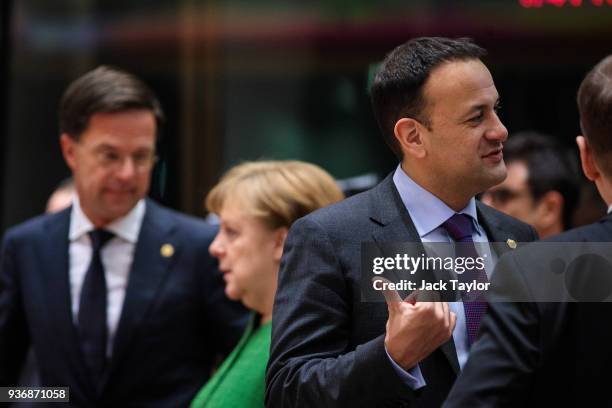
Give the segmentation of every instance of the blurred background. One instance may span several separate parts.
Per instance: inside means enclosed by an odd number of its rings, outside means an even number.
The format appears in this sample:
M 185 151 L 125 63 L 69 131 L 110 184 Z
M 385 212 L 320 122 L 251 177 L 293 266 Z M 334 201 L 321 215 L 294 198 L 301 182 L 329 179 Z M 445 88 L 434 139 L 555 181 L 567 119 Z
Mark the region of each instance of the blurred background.
M 317 163 L 341 179 L 370 173 L 384 176 L 398 163 L 382 141 L 369 105 L 367 89 L 374 67 L 395 46 L 417 36 L 469 36 L 490 52 L 485 61 L 493 74 L 502 102 L 501 118 L 511 133 L 528 129 L 553 134 L 569 147 L 579 132 L 575 95 L 580 81 L 591 66 L 612 51 L 612 0 L 485 0 L 375 1 L 353 0 L 300 1 L 292 0 L 227 1 L 165 0 L 2 0 L 0 87 L 0 232 L 44 210 L 45 202 L 59 181 L 69 175 L 58 148 L 57 109 L 61 94 L 71 80 L 100 64 L 112 64 L 128 70 L 145 80 L 157 92 L 168 118 L 159 147 L 161 159 L 157 166 L 151 195 L 168 206 L 197 215 L 203 215 L 202 199 L 225 169 L 243 160 L 260 158 L 301 159 Z

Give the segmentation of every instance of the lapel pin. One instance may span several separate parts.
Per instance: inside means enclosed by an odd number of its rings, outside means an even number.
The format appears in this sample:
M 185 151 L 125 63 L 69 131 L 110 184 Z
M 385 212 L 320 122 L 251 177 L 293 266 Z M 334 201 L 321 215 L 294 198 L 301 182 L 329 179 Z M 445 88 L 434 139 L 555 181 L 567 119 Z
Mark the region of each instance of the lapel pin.
M 174 247 L 170 244 L 167 243 L 161 246 L 160 252 L 163 257 L 167 258 L 171 257 L 174 253 Z
M 506 243 L 511 249 L 515 249 L 517 246 L 517 242 L 512 239 L 507 239 Z

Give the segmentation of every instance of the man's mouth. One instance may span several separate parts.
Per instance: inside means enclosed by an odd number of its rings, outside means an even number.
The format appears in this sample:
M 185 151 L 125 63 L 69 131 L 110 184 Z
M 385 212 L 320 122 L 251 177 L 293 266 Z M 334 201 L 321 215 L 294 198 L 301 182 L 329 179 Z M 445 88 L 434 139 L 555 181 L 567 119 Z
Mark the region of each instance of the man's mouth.
M 113 195 L 129 195 L 134 193 L 134 189 L 107 189 L 106 192 Z
M 501 161 L 503 158 L 503 150 L 502 148 L 498 148 L 493 150 L 486 154 L 482 156 L 484 159 L 488 159 L 494 161 Z

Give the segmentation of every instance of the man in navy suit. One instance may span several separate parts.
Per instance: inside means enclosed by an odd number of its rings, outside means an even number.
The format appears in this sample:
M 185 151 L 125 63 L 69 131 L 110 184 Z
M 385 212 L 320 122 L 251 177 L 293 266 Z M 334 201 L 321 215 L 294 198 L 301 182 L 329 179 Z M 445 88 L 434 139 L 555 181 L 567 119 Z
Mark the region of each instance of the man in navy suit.
M 611 303 L 594 303 L 609 294 L 612 268 L 609 262 L 596 262 L 601 257 L 579 252 L 580 248 L 601 248 L 609 254 L 609 245 L 601 246 L 612 241 L 612 54 L 599 63 L 587 74 L 578 91 L 578 105 L 583 136 L 576 137 L 583 171 L 588 179 L 594 182 L 601 196 L 608 206 L 608 214 L 596 223 L 571 230 L 535 245 L 529 245 L 503 259 L 510 267 L 503 280 L 518 292 L 532 293 L 533 302 L 497 302 L 491 304 L 491 313 L 483 322 L 481 336 L 472 353 L 445 406 L 451 407 L 580 406 L 597 407 L 612 406 L 612 394 L 609 383 L 609 371 L 612 364 L 612 326 L 610 322 L 612 307 Z M 559 250 L 551 255 L 541 250 L 547 245 L 549 249 L 557 246 L 566 252 L 577 252 L 576 259 L 583 259 L 575 275 L 561 277 L 566 287 L 557 288 L 554 284 L 558 281 L 550 271 L 551 260 L 559 259 Z M 546 297 L 556 302 L 545 302 L 537 295 L 550 286 L 558 290 Z M 498 293 L 506 298 L 507 292 Z
M 379 245 L 390 242 L 435 242 L 474 241 L 486 248 L 489 242 L 531 241 L 537 237 L 533 228 L 476 201 L 474 195 L 502 181 L 507 174 L 501 149 L 508 132 L 497 116 L 499 96 L 490 73 L 480 59 L 485 51 L 467 39 L 418 38 L 399 46 L 385 58 L 371 89 L 372 105 L 385 140 L 399 158 L 400 166 L 375 188 L 304 217 L 293 225 L 286 241 L 274 307 L 271 352 L 267 375 L 266 405 L 270 407 L 335 406 L 349 407 L 422 406 L 437 407 L 442 403 L 465 361 L 484 309 L 483 303 L 473 302 L 478 311 L 460 303 L 388 301 L 388 305 L 361 301 L 361 242 L 373 242 Z
M 155 157 L 156 138 L 163 116 L 159 102 L 147 86 L 131 74 L 110 67 L 99 67 L 74 81 L 64 94 L 60 109 L 61 150 L 74 178 L 76 191 L 71 208 L 55 214 L 37 217 L 9 230 L 3 239 L 0 269 L 0 386 L 15 386 L 28 347 L 32 344 L 39 366 L 41 386 L 69 386 L 71 405 L 98 407 L 120 406 L 175 407 L 186 406 L 208 377 L 216 359 L 231 350 L 241 333 L 245 316 L 242 307 L 225 299 L 223 282 L 207 249 L 215 234 L 214 228 L 200 221 L 162 207 L 146 198 Z

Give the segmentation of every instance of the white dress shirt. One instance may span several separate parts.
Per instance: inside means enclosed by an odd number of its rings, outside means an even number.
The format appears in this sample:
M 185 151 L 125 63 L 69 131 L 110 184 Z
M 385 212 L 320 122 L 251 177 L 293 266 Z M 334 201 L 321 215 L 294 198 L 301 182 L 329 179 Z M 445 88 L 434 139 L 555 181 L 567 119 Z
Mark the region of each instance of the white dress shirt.
M 107 327 L 108 333 L 107 356 L 111 356 L 113 343 L 120 317 L 135 249 L 145 211 L 145 201 L 141 199 L 128 214 L 112 222 L 104 228 L 116 235 L 101 249 L 101 260 L 105 270 L 105 276 L 107 288 Z M 78 326 L 78 318 L 81 290 L 92 256 L 92 248 L 88 233 L 96 228 L 83 212 L 77 195 L 74 194 L 70 220 L 69 239 L 69 279 L 73 320 Z

